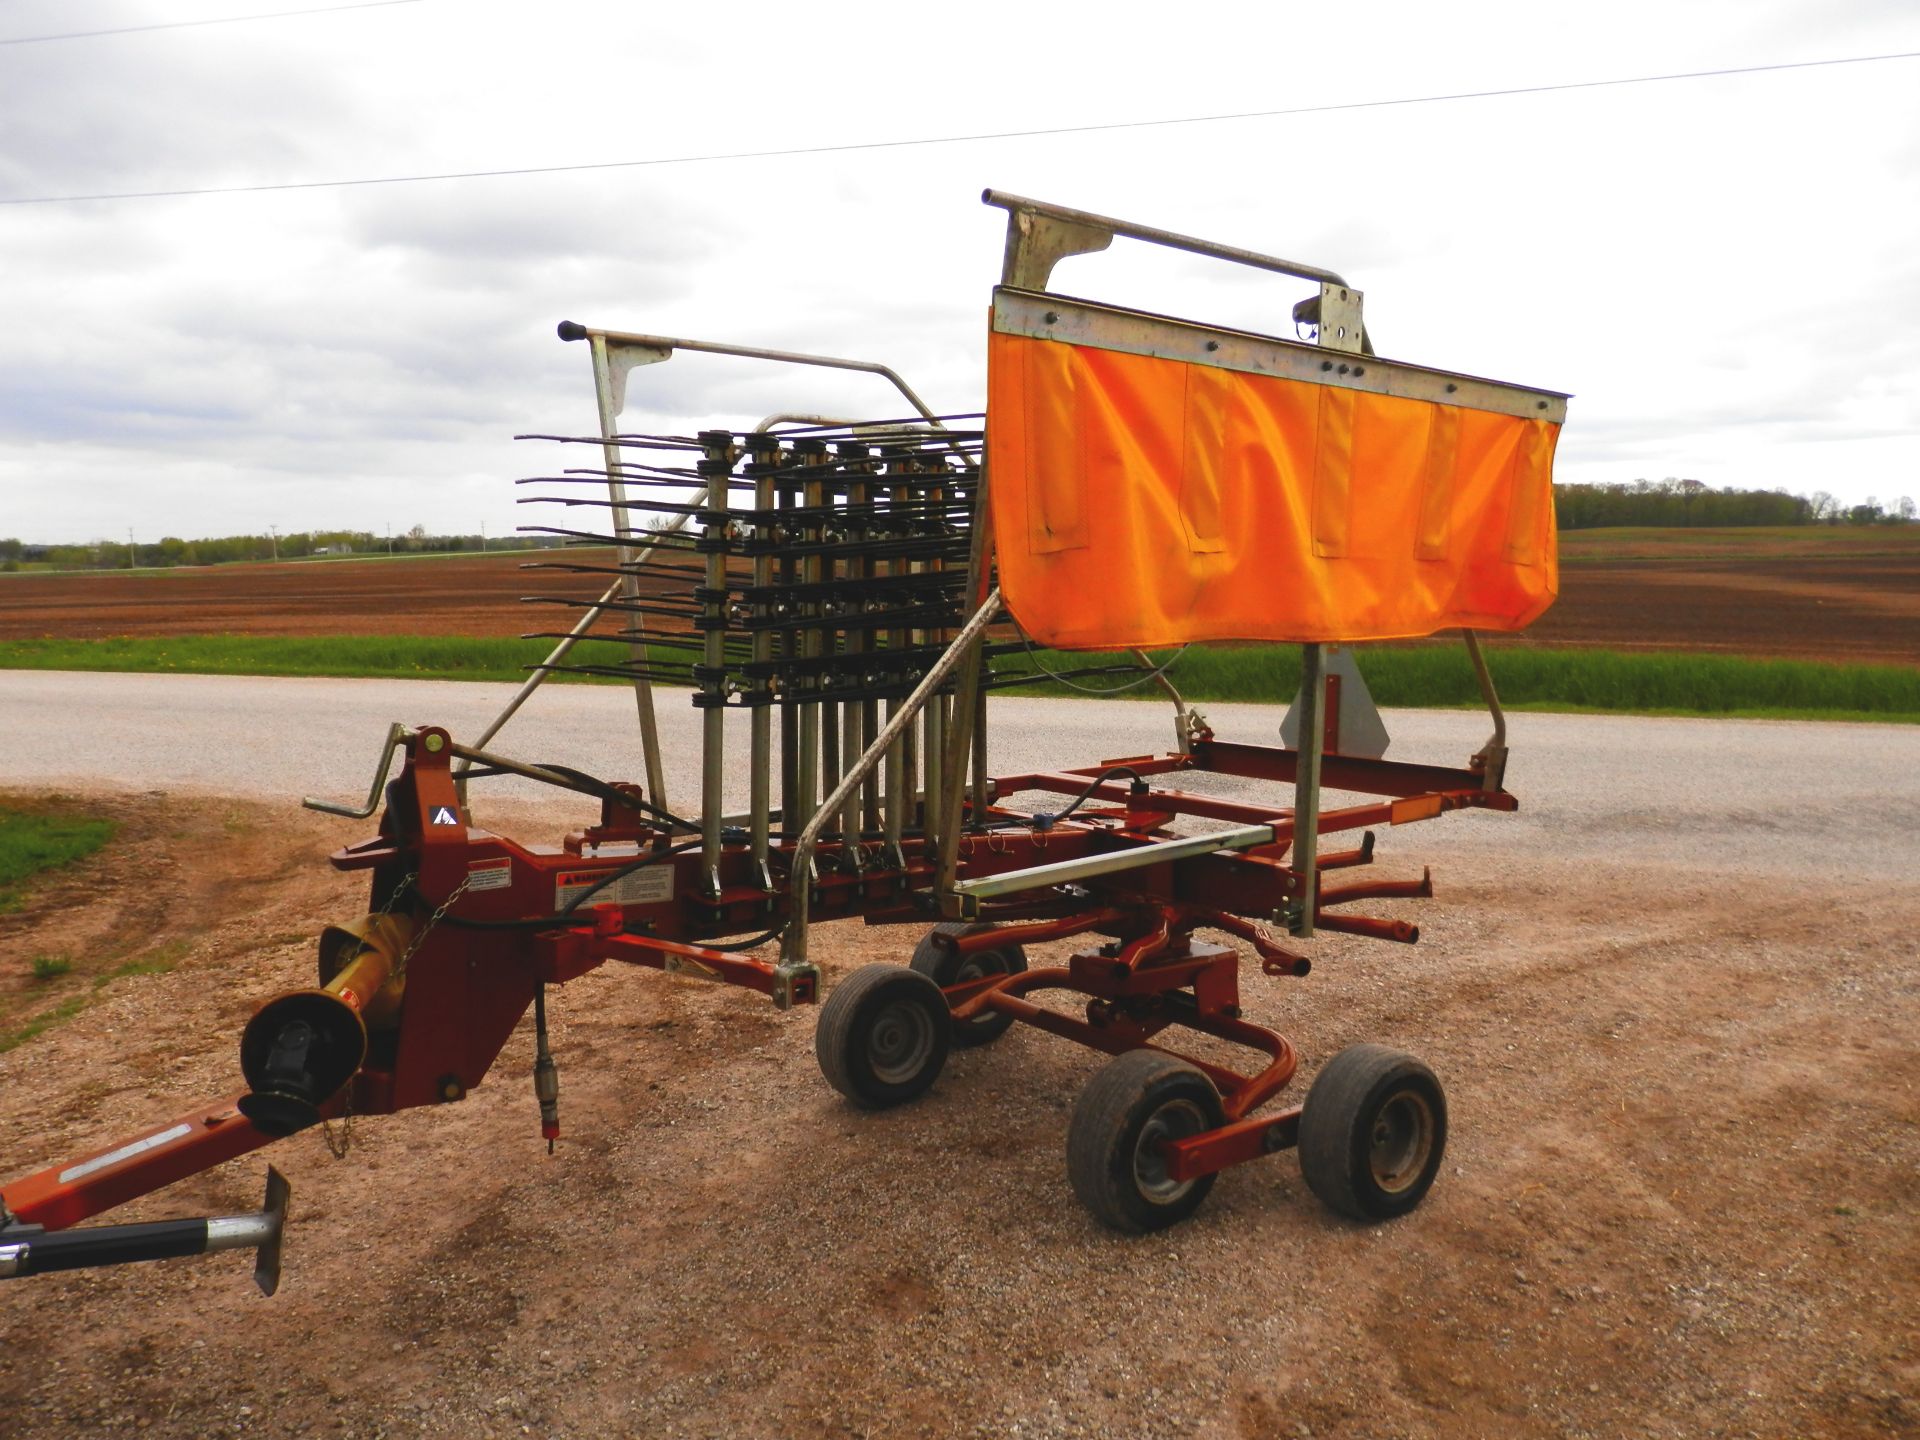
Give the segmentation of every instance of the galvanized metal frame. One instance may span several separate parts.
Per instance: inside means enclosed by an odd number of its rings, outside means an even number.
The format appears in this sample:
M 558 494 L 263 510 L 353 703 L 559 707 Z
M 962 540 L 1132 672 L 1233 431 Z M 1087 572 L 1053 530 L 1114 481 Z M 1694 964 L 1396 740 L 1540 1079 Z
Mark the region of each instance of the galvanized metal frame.
M 1057 295 L 1002 287 L 993 296 L 992 327 L 996 333 L 1053 341 L 1267 377 L 1561 423 L 1566 418 L 1567 394 L 1363 355 L 1338 343 L 1338 336 L 1324 328 L 1316 345 Z M 1329 357 L 1328 350 L 1338 350 L 1355 358 Z

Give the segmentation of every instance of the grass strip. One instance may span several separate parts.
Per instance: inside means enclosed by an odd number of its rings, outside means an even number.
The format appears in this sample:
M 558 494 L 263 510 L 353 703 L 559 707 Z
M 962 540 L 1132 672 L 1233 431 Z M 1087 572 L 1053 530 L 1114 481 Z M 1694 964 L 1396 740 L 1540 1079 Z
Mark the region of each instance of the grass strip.
M 24 883 L 36 874 L 71 863 L 97 851 L 111 839 L 116 827 L 112 821 L 61 813 L 38 813 L 0 809 L 0 914 L 18 909 L 24 900 Z
M 1581 649 L 1545 649 L 1497 644 L 1487 647 L 1488 663 L 1504 706 L 1515 710 L 1773 718 L 1804 718 L 1920 722 L 1920 668 L 1811 662 L 1697 654 L 1650 654 Z M 1359 666 L 1376 703 L 1385 707 L 1478 709 L 1484 702 L 1463 646 L 1456 644 L 1359 646 Z M 1205 649 L 1193 646 L 1176 661 L 1168 676 L 1189 700 L 1268 702 L 1291 698 L 1300 680 L 1300 647 L 1276 645 Z M 1090 657 L 1042 653 L 1041 660 L 1056 673 L 1089 664 Z M 1034 657 L 1018 653 L 994 662 L 1000 673 L 1036 670 Z M 1013 687 L 1014 693 L 1070 694 L 1067 688 L 1045 679 Z M 1125 693 L 1154 699 L 1159 692 L 1150 684 Z M 1118 682 L 1094 676 L 1083 682 L 1093 689 Z M 1162 663 L 1174 652 L 1160 651 L 1151 657 Z
M 173 637 L 117 637 L 91 640 L 31 639 L 0 642 L 0 668 L 179 673 L 471 680 L 519 682 L 551 652 L 554 641 L 509 637 L 409 636 L 268 636 L 192 635 Z M 628 659 L 628 647 L 616 641 L 581 641 L 568 656 L 568 663 L 618 665 Z M 581 678 L 558 675 L 556 681 Z
M 1920 667 L 1823 663 L 1698 654 L 1649 654 L 1490 644 L 1489 661 L 1504 704 L 1518 710 L 1920 722 Z M 518 681 L 548 653 L 551 641 L 508 638 L 373 636 L 189 636 L 90 640 L 20 640 L 0 642 L 0 668 Z M 1462 646 L 1442 643 L 1360 647 L 1360 664 L 1377 704 L 1418 708 L 1478 708 L 1481 696 Z M 1190 700 L 1276 702 L 1290 697 L 1299 680 L 1299 647 L 1276 645 L 1190 649 L 1176 663 L 1170 677 Z M 1078 693 L 1038 676 L 1035 656 L 1017 653 L 994 662 L 1000 674 L 1036 674 L 1034 684 L 1014 686 L 1015 693 L 1064 695 Z M 569 658 L 580 663 L 617 664 L 627 657 L 624 643 L 587 640 Z M 1047 668 L 1059 672 L 1101 663 L 1099 658 L 1038 652 Z M 1125 692 L 1127 698 L 1158 699 L 1151 683 Z M 1116 682 L 1096 676 L 1084 682 L 1096 690 Z

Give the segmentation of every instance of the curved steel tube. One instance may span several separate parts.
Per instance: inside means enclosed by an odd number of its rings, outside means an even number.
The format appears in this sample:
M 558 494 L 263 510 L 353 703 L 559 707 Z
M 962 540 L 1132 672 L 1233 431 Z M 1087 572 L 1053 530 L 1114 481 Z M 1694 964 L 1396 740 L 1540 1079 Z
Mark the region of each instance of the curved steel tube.
M 808 919 L 812 886 L 812 864 L 819 837 L 828 824 L 839 819 L 843 806 L 949 677 L 1000 610 L 1000 591 L 996 586 L 988 596 L 852 768 L 846 772 L 803 829 L 793 851 L 790 871 L 791 909 L 783 940 L 779 974 L 790 975 L 806 967 Z M 780 992 L 776 989 L 775 1000 L 779 1004 Z
M 363 819 L 371 817 L 379 806 L 382 791 L 395 751 L 408 733 L 407 727 L 399 722 L 393 722 L 387 735 L 365 805 L 359 808 L 340 805 L 313 797 L 303 798 L 302 805 L 306 808 L 347 818 Z

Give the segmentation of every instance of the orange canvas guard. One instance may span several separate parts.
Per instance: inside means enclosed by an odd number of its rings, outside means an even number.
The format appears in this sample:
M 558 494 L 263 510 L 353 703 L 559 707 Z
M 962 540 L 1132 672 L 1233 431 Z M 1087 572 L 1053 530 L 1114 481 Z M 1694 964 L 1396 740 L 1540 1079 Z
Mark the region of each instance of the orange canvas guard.
M 1090 650 L 1167 646 L 1193 641 L 1360 641 L 1425 636 L 1445 628 L 1518 631 L 1547 610 L 1558 590 L 1550 469 L 1562 408 L 1543 418 L 1093 345 L 1006 332 L 997 322 L 989 348 L 988 460 L 993 531 L 1003 599 L 1030 637 L 1053 647 Z M 1311 355 L 1314 368 L 1389 372 L 1391 363 L 1256 337 L 1238 338 Z M 1445 374 L 1398 367 L 1444 394 Z M 1474 394 L 1493 385 L 1464 378 L 1456 388 Z

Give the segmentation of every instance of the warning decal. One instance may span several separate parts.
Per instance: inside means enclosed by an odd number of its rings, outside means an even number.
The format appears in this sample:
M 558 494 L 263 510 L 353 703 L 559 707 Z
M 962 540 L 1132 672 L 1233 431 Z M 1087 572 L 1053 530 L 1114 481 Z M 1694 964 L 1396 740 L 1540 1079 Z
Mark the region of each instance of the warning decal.
M 454 826 L 460 823 L 457 814 L 453 808 L 448 806 L 439 806 L 434 808 L 431 817 L 431 823 L 436 826 Z
M 608 903 L 631 904 L 659 903 L 673 899 L 674 873 L 670 863 L 656 863 L 642 867 L 596 890 L 581 903 L 588 905 Z M 576 898 L 591 890 L 609 875 L 617 872 L 617 866 L 597 869 L 561 871 L 556 876 L 556 910 L 563 909 Z
M 512 879 L 512 863 L 510 857 L 500 857 L 495 859 L 477 860 L 470 863 L 467 888 L 473 891 L 503 889 L 510 888 Z

